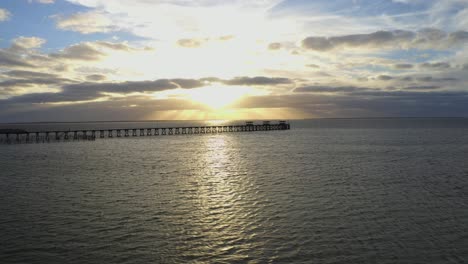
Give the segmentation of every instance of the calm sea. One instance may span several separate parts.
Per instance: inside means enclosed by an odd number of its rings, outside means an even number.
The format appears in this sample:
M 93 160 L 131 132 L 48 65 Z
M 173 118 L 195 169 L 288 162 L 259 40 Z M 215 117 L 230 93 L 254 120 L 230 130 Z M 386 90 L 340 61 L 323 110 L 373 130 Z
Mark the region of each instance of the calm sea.
M 292 130 L 206 135 L 186 135 L 97 140 L 65 143 L 0 145 L 0 263 L 261 263 L 468 263 L 468 119 L 323 119 L 315 120 L 291 121 Z M 90 128 L 113 128 L 170 125 L 162 122 L 71 123 L 4 125 L 0 128 L 12 127 L 32 130 Z

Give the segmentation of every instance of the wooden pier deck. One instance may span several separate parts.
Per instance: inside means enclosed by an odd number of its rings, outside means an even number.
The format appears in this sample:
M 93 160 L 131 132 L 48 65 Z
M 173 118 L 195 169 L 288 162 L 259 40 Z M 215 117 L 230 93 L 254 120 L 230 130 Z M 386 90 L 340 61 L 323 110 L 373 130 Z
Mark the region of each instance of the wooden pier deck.
M 62 142 L 82 140 L 92 140 L 108 138 L 146 137 L 152 136 L 175 135 L 207 134 L 241 132 L 269 131 L 274 130 L 290 130 L 290 124 L 285 121 L 280 121 L 277 123 L 273 124 L 265 120 L 262 124 L 256 124 L 252 122 L 247 122 L 243 125 L 206 126 L 169 127 L 126 128 L 118 129 L 96 129 L 74 130 L 32 131 L 10 130 L 5 132 L 0 132 L 0 143 L 6 144 L 35 143 Z

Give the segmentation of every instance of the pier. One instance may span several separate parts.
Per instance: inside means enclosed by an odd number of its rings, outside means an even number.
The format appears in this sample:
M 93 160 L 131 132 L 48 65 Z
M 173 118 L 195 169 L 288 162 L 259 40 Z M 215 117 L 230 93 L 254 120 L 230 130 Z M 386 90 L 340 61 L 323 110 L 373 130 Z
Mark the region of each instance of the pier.
M 145 137 L 155 136 L 176 135 L 211 134 L 223 133 L 242 132 L 270 131 L 277 130 L 290 130 L 290 124 L 284 120 L 274 124 L 269 121 L 265 121 L 261 124 L 256 124 L 253 122 L 249 121 L 242 125 L 197 126 L 177 127 L 157 127 L 135 128 L 109 129 L 68 130 L 66 131 L 59 130 L 45 131 L 39 131 L 9 130 L 0 131 L 0 143 L 6 144 L 35 143 L 62 142 L 84 140 L 90 140 L 92 141 L 97 139 L 112 138 Z

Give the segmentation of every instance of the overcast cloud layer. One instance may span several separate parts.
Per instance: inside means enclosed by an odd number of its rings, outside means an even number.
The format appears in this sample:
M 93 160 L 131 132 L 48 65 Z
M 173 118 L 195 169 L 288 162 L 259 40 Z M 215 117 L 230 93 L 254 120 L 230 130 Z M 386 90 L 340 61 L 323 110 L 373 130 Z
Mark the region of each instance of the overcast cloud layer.
M 17 0 L 0 2 L 0 23 L 3 33 L 0 43 L 0 122 L 171 119 L 228 118 L 262 118 L 365 117 L 468 116 L 468 1 L 462 0 L 367 0 L 345 1 L 340 0 L 318 1 L 226 1 L 68 0 Z M 212 107 L 206 97 L 231 97 L 236 97 L 221 109 Z

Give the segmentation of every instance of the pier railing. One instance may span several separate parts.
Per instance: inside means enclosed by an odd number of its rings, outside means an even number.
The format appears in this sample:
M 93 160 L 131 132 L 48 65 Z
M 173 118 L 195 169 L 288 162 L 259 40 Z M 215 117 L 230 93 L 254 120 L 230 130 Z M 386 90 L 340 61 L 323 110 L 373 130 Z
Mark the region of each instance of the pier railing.
M 203 126 L 171 127 L 158 127 L 136 128 L 106 129 L 62 130 L 40 131 L 26 131 L 18 130 L 0 131 L 0 143 L 6 144 L 19 143 L 37 143 L 77 141 L 80 140 L 92 140 L 108 138 L 146 137 L 153 136 L 176 135 L 209 134 L 237 132 L 250 132 L 261 131 L 286 130 L 290 130 L 290 124 L 284 121 L 272 124 L 268 121 L 264 121 L 263 124 L 256 124 L 252 122 L 247 122 L 243 125 Z

